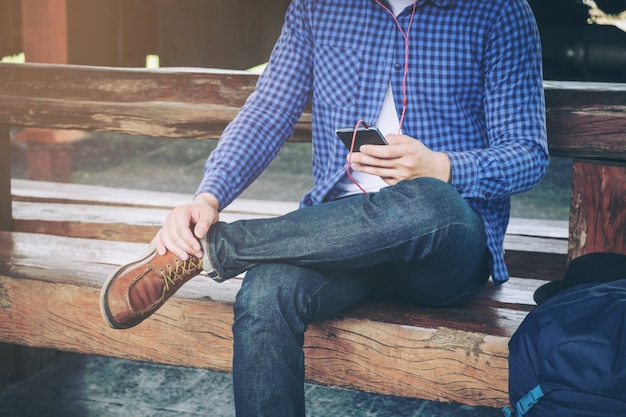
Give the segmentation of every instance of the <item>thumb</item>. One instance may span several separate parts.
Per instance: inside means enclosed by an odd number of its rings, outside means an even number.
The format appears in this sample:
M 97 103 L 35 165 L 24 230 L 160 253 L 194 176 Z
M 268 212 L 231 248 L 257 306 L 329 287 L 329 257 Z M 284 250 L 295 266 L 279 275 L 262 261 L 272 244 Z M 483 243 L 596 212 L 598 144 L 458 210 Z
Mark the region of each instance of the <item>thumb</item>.
M 209 230 L 212 224 L 217 220 L 211 212 L 203 210 L 199 213 L 199 217 L 196 220 L 194 230 L 194 234 L 196 238 L 201 239 L 205 237 Z
M 218 206 L 219 208 L 219 203 L 216 197 L 209 193 L 201 193 L 195 197 L 193 207 L 194 207 L 193 214 L 195 226 L 193 231 L 196 238 L 201 239 L 205 237 L 212 225 L 218 221 L 219 215 Z

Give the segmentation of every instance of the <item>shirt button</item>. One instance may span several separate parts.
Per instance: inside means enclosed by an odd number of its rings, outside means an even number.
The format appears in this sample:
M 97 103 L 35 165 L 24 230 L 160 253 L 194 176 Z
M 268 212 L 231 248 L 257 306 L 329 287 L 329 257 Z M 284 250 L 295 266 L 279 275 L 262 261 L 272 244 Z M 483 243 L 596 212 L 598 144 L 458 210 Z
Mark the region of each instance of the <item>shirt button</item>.
M 394 65 L 394 67 L 396 70 L 400 70 L 402 68 L 401 64 L 397 63 Z

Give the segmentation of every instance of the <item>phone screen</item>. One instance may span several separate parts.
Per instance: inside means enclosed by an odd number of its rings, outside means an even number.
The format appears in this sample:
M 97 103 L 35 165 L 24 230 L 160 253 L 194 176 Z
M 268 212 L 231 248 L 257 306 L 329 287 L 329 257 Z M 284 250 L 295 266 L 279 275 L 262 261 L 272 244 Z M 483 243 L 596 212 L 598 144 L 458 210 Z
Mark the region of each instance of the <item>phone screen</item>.
M 381 132 L 374 126 L 370 126 L 368 128 L 360 127 L 357 131 L 353 151 L 358 152 L 361 145 L 369 144 L 378 145 L 388 145 Z M 338 136 L 349 150 L 352 148 L 352 143 L 354 131 L 354 128 L 348 127 L 350 128 L 341 128 L 336 131 Z

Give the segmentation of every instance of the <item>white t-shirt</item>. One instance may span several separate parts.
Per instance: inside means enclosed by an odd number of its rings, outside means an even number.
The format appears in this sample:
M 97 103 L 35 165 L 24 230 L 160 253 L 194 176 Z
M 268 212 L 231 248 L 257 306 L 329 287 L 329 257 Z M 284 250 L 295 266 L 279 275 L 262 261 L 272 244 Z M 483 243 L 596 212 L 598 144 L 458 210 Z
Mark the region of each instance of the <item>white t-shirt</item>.
M 376 125 L 384 136 L 391 133 L 400 133 L 399 120 L 392 90 L 391 85 L 389 83 L 386 93 Z M 379 177 L 357 171 L 351 171 L 352 178 L 365 190 L 369 193 L 378 191 L 383 188 L 389 185 Z M 342 178 L 335 186 L 332 192 L 335 198 L 340 198 L 361 193 L 363 192 L 345 174 Z M 396 16 L 406 8 L 413 4 L 415 0 L 390 0 L 389 3 L 392 11 Z

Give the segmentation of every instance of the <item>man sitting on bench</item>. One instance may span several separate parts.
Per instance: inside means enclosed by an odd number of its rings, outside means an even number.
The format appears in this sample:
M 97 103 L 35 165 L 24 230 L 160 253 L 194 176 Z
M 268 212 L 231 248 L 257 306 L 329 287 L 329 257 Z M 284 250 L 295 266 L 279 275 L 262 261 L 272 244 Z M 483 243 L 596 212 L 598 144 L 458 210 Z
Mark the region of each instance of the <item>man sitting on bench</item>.
M 368 297 L 393 294 L 423 305 L 444 306 L 462 301 L 481 290 L 491 275 L 496 286 L 509 279 L 503 256 L 503 240 L 509 216 L 511 195 L 534 187 L 543 176 L 548 163 L 540 45 L 534 16 L 525 0 L 464 1 L 456 0 L 355 0 L 333 1 L 294 0 L 289 7 L 282 32 L 256 90 L 224 132 L 217 148 L 207 159 L 205 174 L 193 201 L 173 209 L 144 256 L 112 273 L 102 289 L 101 306 L 104 319 L 113 328 L 133 328 L 160 308 L 183 284 L 203 270 L 217 282 L 247 272 L 235 302 L 233 375 L 237 416 L 304 416 L 304 357 L 302 347 L 307 324 L 343 310 Z M 241 193 L 264 170 L 288 138 L 307 103 L 312 100 L 314 188 L 302 198 L 300 209 L 279 218 L 219 223 L 219 212 Z M 336 128 L 357 127 L 378 126 L 388 145 L 366 145 L 350 150 L 336 137 Z

